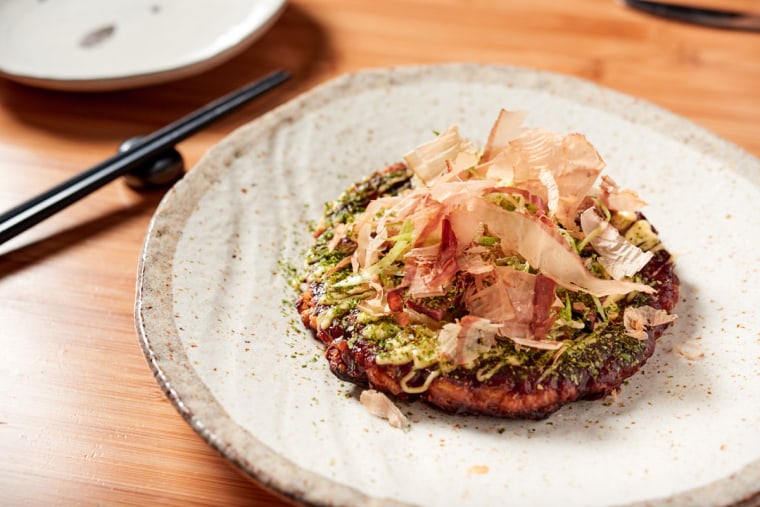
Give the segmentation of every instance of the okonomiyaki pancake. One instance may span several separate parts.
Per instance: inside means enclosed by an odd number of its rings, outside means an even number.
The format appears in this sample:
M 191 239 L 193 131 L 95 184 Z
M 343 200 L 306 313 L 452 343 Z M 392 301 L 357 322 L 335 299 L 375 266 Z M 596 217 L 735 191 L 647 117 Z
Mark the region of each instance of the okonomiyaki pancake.
M 596 399 L 615 392 L 654 352 L 656 341 L 674 320 L 679 287 L 672 257 L 659 240 L 657 231 L 641 212 L 644 203 L 632 190 L 624 190 L 602 173 L 604 162 L 585 136 L 521 127 L 522 115 L 502 110 L 483 149 L 462 138 L 454 126 L 404 156 L 405 161 L 376 172 L 348 188 L 338 199 L 327 204 L 306 259 L 306 269 L 297 306 L 302 320 L 325 346 L 330 370 L 342 379 L 403 400 L 421 399 L 447 412 L 533 419 L 544 418 L 565 404 L 582 399 Z

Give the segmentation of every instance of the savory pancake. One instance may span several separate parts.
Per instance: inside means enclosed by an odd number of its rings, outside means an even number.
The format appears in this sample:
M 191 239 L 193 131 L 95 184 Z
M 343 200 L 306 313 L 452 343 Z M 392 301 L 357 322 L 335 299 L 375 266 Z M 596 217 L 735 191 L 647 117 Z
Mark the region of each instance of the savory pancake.
M 600 175 L 605 163 L 584 136 L 520 127 L 522 115 L 502 111 L 482 151 L 460 137 L 454 126 L 405 156 L 405 162 L 388 167 L 351 186 L 336 201 L 328 203 L 307 258 L 302 294 L 296 304 L 303 321 L 325 345 L 330 368 L 338 377 L 404 399 L 418 398 L 451 412 L 518 418 L 542 418 L 571 401 L 601 397 L 617 390 L 623 381 L 635 373 L 653 353 L 657 339 L 673 320 L 679 285 L 671 257 L 640 210 L 644 204 L 633 191 L 620 189 L 610 178 Z

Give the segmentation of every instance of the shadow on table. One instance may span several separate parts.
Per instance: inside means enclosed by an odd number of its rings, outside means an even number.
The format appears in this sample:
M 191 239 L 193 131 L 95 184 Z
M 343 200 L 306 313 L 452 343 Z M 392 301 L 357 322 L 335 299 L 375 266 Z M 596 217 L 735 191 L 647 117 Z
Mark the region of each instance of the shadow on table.
M 4 245 L 0 245 L 0 280 L 57 254 L 61 254 L 76 244 L 93 238 L 105 231 L 123 225 L 131 220 L 148 213 L 152 213 L 163 196 L 164 190 L 141 191 L 141 197 L 134 203 L 53 233 L 34 239 L 25 241 L 21 238 L 11 240 Z

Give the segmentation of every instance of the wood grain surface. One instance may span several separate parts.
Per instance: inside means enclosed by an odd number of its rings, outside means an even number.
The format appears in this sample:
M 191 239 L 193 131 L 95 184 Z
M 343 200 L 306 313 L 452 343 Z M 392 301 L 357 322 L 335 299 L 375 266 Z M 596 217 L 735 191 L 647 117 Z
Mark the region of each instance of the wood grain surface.
M 667 21 L 635 12 L 612 0 L 534 0 L 293 0 L 273 28 L 240 56 L 201 75 L 176 82 L 132 90 L 92 94 L 45 91 L 0 79 L 0 210 L 4 210 L 111 155 L 123 139 L 153 131 L 213 99 L 280 66 L 293 72 L 292 81 L 177 146 L 189 165 L 237 126 L 337 75 L 362 68 L 434 62 L 466 61 L 520 65 L 575 75 L 652 102 L 682 115 L 760 157 L 760 34 L 725 31 Z M 132 318 L 137 260 L 149 220 L 162 194 L 157 192 L 138 193 L 117 180 L 87 198 L 0 247 L 0 505 L 289 505 L 241 475 L 195 434 L 165 398 L 154 379 L 138 346 Z M 732 6 L 755 8 L 758 2 L 734 0 Z

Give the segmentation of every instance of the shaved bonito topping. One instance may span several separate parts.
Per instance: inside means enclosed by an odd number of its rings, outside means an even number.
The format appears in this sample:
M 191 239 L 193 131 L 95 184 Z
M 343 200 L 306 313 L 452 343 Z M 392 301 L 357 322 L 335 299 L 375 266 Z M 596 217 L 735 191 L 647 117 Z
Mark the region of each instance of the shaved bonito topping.
M 616 228 L 606 221 L 593 208 L 589 208 L 580 215 L 581 227 L 589 242 L 600 255 L 599 261 L 613 279 L 619 280 L 624 277 L 631 276 L 639 271 L 652 259 L 653 255 L 651 251 L 645 252 L 622 236 Z
M 496 343 L 496 336 L 499 330 L 499 326 L 484 318 L 469 315 L 464 317 L 457 323 L 447 323 L 438 335 L 438 355 L 446 359 L 456 366 L 472 367 L 475 361 L 481 354 L 490 350 Z
M 364 406 L 367 411 L 376 416 L 387 420 L 389 424 L 393 427 L 401 429 L 405 429 L 409 427 L 409 423 L 408 419 L 394 403 L 383 393 L 370 388 L 361 392 L 360 397 L 360 403 Z
M 523 257 L 530 266 L 553 280 L 558 284 L 571 290 L 581 290 L 598 297 L 613 294 L 625 294 L 633 291 L 654 292 L 653 288 L 646 285 L 624 280 L 611 280 L 598 278 L 585 267 L 580 255 L 571 248 L 552 222 L 528 215 L 509 211 L 482 199 L 473 199 L 464 206 L 452 211 L 450 217 L 453 229 L 463 231 L 475 220 L 488 225 L 489 231 L 499 238 L 501 245 Z M 458 240 L 465 243 L 473 239 L 465 237 Z
M 581 133 L 564 135 L 542 129 L 521 127 L 525 114 L 501 111 L 482 153 L 453 126 L 404 156 L 412 184 L 396 195 L 380 195 L 349 221 L 335 225 L 327 248 L 334 253 L 345 241 L 356 246 L 327 275 L 350 265 L 350 272 L 329 286 L 331 291 L 343 291 L 346 299 L 360 294 L 356 307 L 362 313 L 361 322 L 386 318 L 406 332 L 414 325 L 426 325 L 426 347 L 399 341 L 416 364 L 439 364 L 441 371 L 457 367 L 472 368 L 504 340 L 517 349 L 559 350 L 575 337 L 619 316 L 617 302 L 657 292 L 638 275 L 654 256 L 649 247 L 658 241 L 655 234 L 640 233 L 636 212 L 643 204 L 634 191 L 622 190 L 605 175 L 599 187 L 595 187 L 605 163 L 592 144 Z M 624 306 L 625 334 L 646 340 L 648 328 L 673 322 L 674 316 L 650 306 Z M 386 402 L 368 394 L 366 406 L 383 417 L 388 416 Z M 589 321 L 582 321 L 571 314 L 585 311 Z
M 650 306 L 642 306 L 640 307 L 627 307 L 624 312 L 624 324 L 627 335 L 637 339 L 644 340 L 648 338 L 646 330 L 648 328 L 665 324 L 672 322 L 676 319 L 675 315 L 669 314 L 665 311 L 661 309 L 656 309 Z
M 429 186 L 444 174 L 448 173 L 460 154 L 475 151 L 472 143 L 461 138 L 456 126 L 451 126 L 431 141 L 421 145 L 411 152 L 407 153 L 404 158 L 408 166 L 423 185 Z
M 524 112 L 514 112 L 501 109 L 497 118 L 490 132 L 482 157 L 482 162 L 487 162 L 493 159 L 496 155 L 505 151 L 509 142 L 520 134 L 521 130 L 521 126 L 528 114 Z
M 543 129 L 532 128 L 524 130 L 507 144 L 503 151 L 496 155 L 487 173 L 488 177 L 500 179 L 503 183 L 526 189 L 543 200 L 561 224 L 568 228 L 574 228 L 574 215 L 579 205 L 591 189 L 605 164 L 591 143 L 582 134 L 570 134 L 565 136 Z
M 634 212 L 639 210 L 645 206 L 647 203 L 640 199 L 638 195 L 635 191 L 627 189 L 623 190 L 608 176 L 604 175 L 601 179 L 600 187 L 602 192 L 601 197 L 604 204 L 611 210 L 626 212 Z

